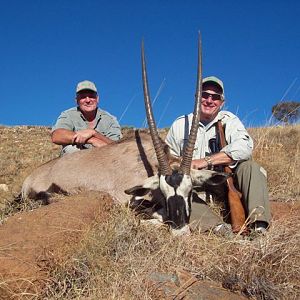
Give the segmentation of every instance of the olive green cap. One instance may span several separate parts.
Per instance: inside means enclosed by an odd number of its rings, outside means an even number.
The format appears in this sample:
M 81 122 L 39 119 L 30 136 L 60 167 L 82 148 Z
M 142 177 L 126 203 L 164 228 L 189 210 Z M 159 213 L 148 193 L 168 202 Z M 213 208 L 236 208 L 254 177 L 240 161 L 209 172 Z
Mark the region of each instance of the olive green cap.
M 77 93 L 83 90 L 89 90 L 93 91 L 97 93 L 97 89 L 94 83 L 90 81 L 86 80 L 82 81 L 77 84 L 76 90 L 76 94 Z

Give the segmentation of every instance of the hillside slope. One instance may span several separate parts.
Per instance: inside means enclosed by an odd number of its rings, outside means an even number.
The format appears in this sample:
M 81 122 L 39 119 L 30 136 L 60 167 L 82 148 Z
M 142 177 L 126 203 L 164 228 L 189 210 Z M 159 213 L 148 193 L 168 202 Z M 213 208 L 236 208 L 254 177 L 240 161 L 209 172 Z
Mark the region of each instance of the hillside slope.
M 170 297 L 177 299 L 201 296 L 209 299 L 242 299 L 241 293 L 245 296 L 257 299 L 295 299 L 300 296 L 299 251 L 300 244 L 299 197 L 299 147 L 300 127 L 249 129 L 256 142 L 255 158 L 268 170 L 270 197 L 277 202 L 272 202 L 273 224 L 267 236 L 252 240 L 240 238 L 219 237 L 209 234 L 205 235 L 197 233 L 183 239 L 177 239 L 170 236 L 166 228 L 154 228 L 143 225 L 126 209 L 111 207 L 109 195 L 90 193 L 84 193 L 71 197 L 57 195 L 51 205 L 40 207 L 38 203 L 21 203 L 13 200 L 18 194 L 25 176 L 41 163 L 58 156 L 60 147 L 51 144 L 49 136 L 50 129 L 45 127 L 21 126 L 21 127 L 0 127 L 1 144 L 0 149 L 0 184 L 8 188 L 0 190 L 0 202 L 2 206 L 2 220 L 4 224 L 0 226 L 0 274 L 2 279 L 0 283 L 0 294 L 1 298 L 67 299 L 88 297 L 94 299 L 158 299 Z M 129 130 L 124 130 L 125 137 Z M 161 131 L 163 137 L 166 131 Z

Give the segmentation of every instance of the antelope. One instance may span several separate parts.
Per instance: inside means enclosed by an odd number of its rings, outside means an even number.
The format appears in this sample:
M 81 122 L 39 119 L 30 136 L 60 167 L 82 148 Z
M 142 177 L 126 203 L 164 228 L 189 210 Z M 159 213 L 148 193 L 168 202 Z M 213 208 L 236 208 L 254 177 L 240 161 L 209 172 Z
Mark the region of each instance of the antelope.
M 151 212 L 158 212 L 162 221 L 167 223 L 174 229 L 181 229 L 188 226 L 191 210 L 191 195 L 194 187 L 201 188 L 218 185 L 226 181 L 226 175 L 208 170 L 197 170 L 191 169 L 192 154 L 194 147 L 200 119 L 200 104 L 202 85 L 202 60 L 201 41 L 199 36 L 198 45 L 198 69 L 197 84 L 194 109 L 194 115 L 187 145 L 180 161 L 169 154 L 167 147 L 160 139 L 153 115 L 148 85 L 144 47 L 143 41 L 141 50 L 142 70 L 142 76 L 144 95 L 144 100 L 150 135 L 137 130 L 132 136 L 101 148 L 89 149 L 66 155 L 48 162 L 34 170 L 25 180 L 22 187 L 22 197 L 39 198 L 47 199 L 55 192 L 73 194 L 83 190 L 90 190 L 108 192 L 117 203 L 128 204 L 132 207 L 136 207 L 148 197 L 155 208 Z

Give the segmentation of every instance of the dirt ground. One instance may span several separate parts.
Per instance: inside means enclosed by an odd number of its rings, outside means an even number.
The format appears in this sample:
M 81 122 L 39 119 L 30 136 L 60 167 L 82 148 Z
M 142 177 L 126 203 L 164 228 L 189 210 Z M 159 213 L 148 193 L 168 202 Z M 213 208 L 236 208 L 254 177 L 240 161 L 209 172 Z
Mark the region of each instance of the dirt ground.
M 99 220 L 104 222 L 108 215 L 111 204 L 111 199 L 108 195 L 90 192 L 85 194 L 77 195 L 70 197 L 66 197 L 49 205 L 41 207 L 32 211 L 19 213 L 9 218 L 0 228 L 0 274 L 1 278 L 0 293 L 0 299 L 6 299 L 14 294 L 24 293 L 35 294 L 39 294 L 39 290 L 49 278 L 44 265 L 49 259 L 49 255 L 55 257 L 58 261 L 60 256 L 65 256 L 70 254 L 78 242 L 93 224 Z M 3 292 L 11 289 L 11 295 L 4 295 Z

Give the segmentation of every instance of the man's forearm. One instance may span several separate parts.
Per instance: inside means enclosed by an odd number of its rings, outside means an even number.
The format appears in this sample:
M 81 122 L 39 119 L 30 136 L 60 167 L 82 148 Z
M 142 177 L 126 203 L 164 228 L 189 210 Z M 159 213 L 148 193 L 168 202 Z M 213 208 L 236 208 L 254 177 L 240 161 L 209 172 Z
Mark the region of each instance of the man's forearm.
M 210 156 L 210 161 L 213 166 L 218 165 L 229 165 L 235 162 L 234 160 L 225 153 L 223 152 L 218 152 L 220 153 L 216 153 Z M 208 161 L 203 158 L 201 159 L 196 159 L 192 161 L 192 168 L 196 169 L 200 169 L 207 168 L 209 163 L 208 162 Z
M 59 128 L 61 129 L 57 129 L 51 134 L 52 142 L 59 145 L 76 144 L 83 144 L 102 145 L 109 144 L 113 142 L 112 140 L 99 133 L 92 129 L 87 129 L 79 130 L 75 132 L 71 130 L 65 129 Z
M 53 131 L 51 135 L 52 142 L 59 145 L 64 145 L 71 144 L 73 140 L 75 134 L 76 133 L 71 130 L 65 129 L 60 128 Z
M 98 148 L 101 147 L 108 145 L 109 144 L 95 137 L 90 137 L 92 138 L 88 139 L 86 143 L 93 145 L 93 146 Z
M 229 165 L 235 162 L 233 159 L 224 152 L 219 152 L 210 156 L 211 160 L 214 166 L 215 165 Z
M 109 144 L 113 142 L 114 141 L 105 136 L 95 131 L 95 135 L 94 133 L 93 137 L 99 139 L 101 141 L 106 142 L 104 143 Z

